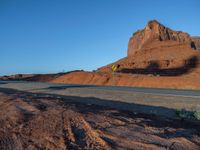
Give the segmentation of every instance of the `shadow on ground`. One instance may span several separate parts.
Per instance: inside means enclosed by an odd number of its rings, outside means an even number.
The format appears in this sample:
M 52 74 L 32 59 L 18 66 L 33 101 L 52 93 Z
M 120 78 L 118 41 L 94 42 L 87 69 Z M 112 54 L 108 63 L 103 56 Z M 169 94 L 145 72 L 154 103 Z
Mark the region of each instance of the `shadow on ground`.
M 41 98 L 51 97 L 52 99 L 54 98 L 58 98 L 63 102 L 67 104 L 68 103 L 77 103 L 91 105 L 97 105 L 103 108 L 106 107 L 108 107 L 124 111 L 129 111 L 133 113 L 139 113 L 153 115 L 170 118 L 177 118 L 176 111 L 175 109 L 158 106 L 152 106 L 139 104 L 116 101 L 101 99 L 93 97 L 87 97 L 71 96 L 67 96 L 55 94 L 37 93 L 24 92 L 12 89 L 4 88 L 0 88 L 0 92 L 11 95 L 14 94 L 19 93 L 19 95 L 13 99 L 17 98 L 28 99 L 31 97 L 32 100 L 36 99 Z M 58 89 L 62 89 L 67 88 L 70 86 L 58 87 Z M 71 86 L 74 87 L 80 87 L 78 86 Z M 40 106 L 40 107 L 44 109 L 43 106 Z M 79 86 L 82 87 L 86 87 L 84 86 Z
M 142 113 L 160 115 L 158 116 L 172 117 L 176 117 L 176 111 L 173 109 L 163 107 L 155 106 L 151 106 L 138 104 L 113 101 L 111 100 L 106 100 L 93 97 L 83 97 L 71 96 L 67 96 L 52 94 L 35 93 L 21 92 L 16 90 L 3 88 L 0 88 L 0 91 L 5 93 L 7 94 L 11 94 L 20 93 L 20 97 L 19 98 L 27 99 L 29 95 L 31 95 L 30 96 L 34 94 L 36 99 L 39 97 L 44 97 L 45 95 L 49 95 L 53 97 L 58 97 L 62 98 L 62 101 L 68 103 L 77 103 L 90 104 L 104 106 L 114 108 L 116 109 Z M 31 98 L 34 99 L 34 97 Z

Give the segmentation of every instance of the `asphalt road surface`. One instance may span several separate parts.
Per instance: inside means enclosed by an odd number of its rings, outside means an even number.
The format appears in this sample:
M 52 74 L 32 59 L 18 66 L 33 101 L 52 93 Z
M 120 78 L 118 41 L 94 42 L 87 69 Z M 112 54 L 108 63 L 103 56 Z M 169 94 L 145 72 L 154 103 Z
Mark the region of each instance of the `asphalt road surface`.
M 200 109 L 200 90 L 188 90 L 166 89 L 147 88 L 133 87 L 120 87 L 106 86 L 84 85 L 61 84 L 47 83 L 34 82 L 16 81 L 0 81 L 0 90 L 11 89 L 38 94 L 38 93 L 54 95 L 58 97 L 62 97 L 69 98 L 73 101 L 90 104 L 96 104 L 104 106 L 108 106 L 125 110 L 133 111 L 138 111 L 144 113 L 151 113 L 155 114 L 168 116 L 169 115 L 173 116 L 176 109 L 180 109 L 184 108 L 189 110 L 193 110 Z

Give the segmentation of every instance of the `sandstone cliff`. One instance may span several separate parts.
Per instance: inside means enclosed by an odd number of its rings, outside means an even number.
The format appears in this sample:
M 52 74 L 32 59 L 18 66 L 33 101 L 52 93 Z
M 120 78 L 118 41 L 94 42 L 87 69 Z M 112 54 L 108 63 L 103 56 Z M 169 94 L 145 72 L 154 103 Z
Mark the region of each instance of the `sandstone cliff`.
M 148 46 L 152 46 L 152 43 L 155 42 L 171 41 L 175 41 L 178 43 L 182 44 L 186 44 L 190 47 L 194 48 L 194 46 L 190 37 L 189 34 L 179 31 L 175 31 L 161 24 L 157 21 L 155 20 L 153 20 L 148 22 L 144 29 L 140 30 L 139 30 L 133 34 L 133 35 L 130 39 L 128 45 L 128 56 L 132 55 L 137 51 L 143 48 L 147 48 Z
M 199 64 L 199 57 L 200 51 L 196 49 L 200 47 L 200 37 L 192 37 L 187 33 L 180 31 L 175 31 L 166 27 L 157 21 L 153 20 L 149 21 L 143 30 L 140 30 L 134 33 L 132 37 L 130 38 L 128 46 L 128 56 L 120 60 L 113 63 L 113 64 L 117 64 L 120 66 L 117 72 L 126 73 L 133 73 L 135 74 L 140 73 L 151 74 L 157 70 L 157 75 L 164 71 L 165 72 L 170 72 L 164 75 L 176 75 L 183 70 L 182 68 L 188 67 L 188 61 L 194 61 L 191 63 Z M 111 72 L 111 64 L 98 69 L 98 71 L 105 72 Z M 187 72 L 182 72 L 183 75 Z
M 179 31 L 175 31 L 166 27 L 154 20 L 149 22 L 144 29 L 136 32 L 130 40 L 128 46 L 128 56 L 117 61 L 113 63 L 100 68 L 94 72 L 86 72 L 84 71 L 74 72 L 60 76 L 49 81 L 50 82 L 58 83 L 79 84 L 90 84 L 103 85 L 126 86 L 153 87 L 166 88 L 179 88 L 200 89 L 200 66 L 199 62 L 200 58 L 200 50 L 196 50 L 199 46 L 199 38 L 192 38 L 186 33 Z M 113 64 L 120 66 L 114 74 L 111 68 Z
M 36 81 L 73 84 L 90 84 L 103 85 L 126 86 L 151 87 L 162 88 L 172 88 L 195 89 L 200 89 L 200 37 L 192 37 L 188 34 L 180 31 L 175 31 L 166 27 L 158 22 L 154 20 L 148 22 L 148 23 L 143 30 L 140 30 L 133 34 L 129 41 L 128 48 L 128 56 L 121 59 L 113 63 L 100 68 L 93 72 L 77 71 L 63 74 L 49 75 L 36 75 L 25 80 Z M 110 69 L 113 64 L 119 66 L 115 73 Z

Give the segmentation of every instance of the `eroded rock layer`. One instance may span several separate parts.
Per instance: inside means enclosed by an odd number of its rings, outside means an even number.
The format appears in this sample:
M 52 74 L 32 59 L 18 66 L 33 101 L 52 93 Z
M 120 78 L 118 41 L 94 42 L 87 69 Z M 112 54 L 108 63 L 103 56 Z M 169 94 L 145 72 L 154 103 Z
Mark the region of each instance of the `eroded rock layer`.
M 144 29 L 136 31 L 130 39 L 128 45 L 128 56 L 132 55 L 137 51 L 143 48 L 145 48 L 149 46 L 153 46 L 152 43 L 156 41 L 162 42 L 165 41 L 175 41 L 180 44 L 186 44 L 190 47 L 194 48 L 194 46 L 192 43 L 192 41 L 189 34 L 184 32 L 179 31 L 175 31 L 161 24 L 157 21 L 155 20 L 151 20 L 153 21 L 149 21 L 147 25 L 146 25 Z

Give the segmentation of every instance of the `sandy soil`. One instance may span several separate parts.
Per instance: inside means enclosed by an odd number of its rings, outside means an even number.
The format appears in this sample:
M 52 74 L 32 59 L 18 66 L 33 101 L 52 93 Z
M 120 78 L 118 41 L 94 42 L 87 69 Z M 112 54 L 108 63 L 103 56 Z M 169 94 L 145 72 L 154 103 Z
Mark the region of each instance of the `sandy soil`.
M 150 149 L 154 150 L 157 149 L 200 149 L 200 125 L 182 121 L 156 117 L 152 115 L 138 114 L 131 113 L 105 107 L 103 108 L 99 106 L 82 104 L 69 102 L 67 98 L 57 97 L 44 94 L 35 94 L 20 92 L 0 91 L 0 149 L 6 150 L 13 149 Z

